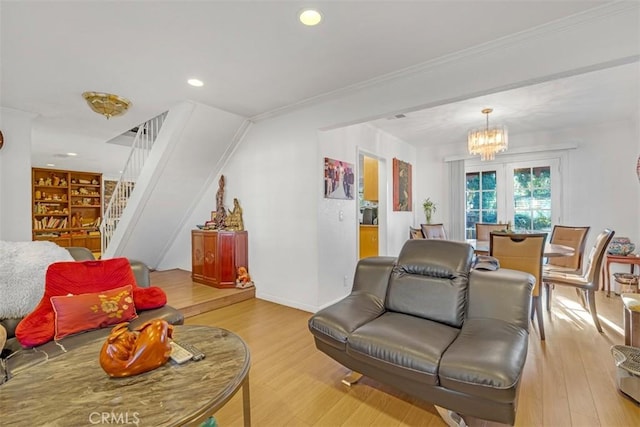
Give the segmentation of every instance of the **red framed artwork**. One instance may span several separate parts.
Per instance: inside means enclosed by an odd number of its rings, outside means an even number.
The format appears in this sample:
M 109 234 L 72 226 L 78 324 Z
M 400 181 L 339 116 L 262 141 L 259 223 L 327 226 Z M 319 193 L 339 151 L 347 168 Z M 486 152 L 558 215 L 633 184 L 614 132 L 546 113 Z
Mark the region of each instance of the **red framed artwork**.
M 412 168 L 411 164 L 402 161 L 395 158 L 393 160 L 393 211 L 412 211 Z

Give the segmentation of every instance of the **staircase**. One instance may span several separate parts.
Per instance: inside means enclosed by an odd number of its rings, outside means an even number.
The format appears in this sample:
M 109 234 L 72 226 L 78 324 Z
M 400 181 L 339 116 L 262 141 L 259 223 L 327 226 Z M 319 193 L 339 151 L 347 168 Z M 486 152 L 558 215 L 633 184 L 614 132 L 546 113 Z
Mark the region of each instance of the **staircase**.
M 131 151 L 104 213 L 103 220 L 100 226 L 101 232 L 101 250 L 103 254 L 106 253 L 109 244 L 114 234 L 129 199 L 133 191 L 137 180 L 140 174 L 167 115 L 166 111 L 139 126 L 132 145 Z
M 215 184 L 217 177 L 252 123 L 244 117 L 192 101 L 185 101 L 172 107 L 152 124 L 142 125 L 138 132 L 127 166 L 120 180 L 118 192 L 110 203 L 101 228 L 104 241 L 102 258 L 125 257 L 141 261 L 154 270 L 166 256 L 188 256 L 190 244 L 190 230 L 195 226 L 191 216 L 203 197 Z M 210 216 L 210 209 L 197 214 L 198 218 Z

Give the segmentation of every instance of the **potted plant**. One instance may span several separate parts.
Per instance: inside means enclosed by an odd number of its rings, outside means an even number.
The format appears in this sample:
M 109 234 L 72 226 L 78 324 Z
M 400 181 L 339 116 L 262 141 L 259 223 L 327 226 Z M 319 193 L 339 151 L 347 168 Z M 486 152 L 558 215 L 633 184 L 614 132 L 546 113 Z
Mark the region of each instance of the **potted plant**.
M 426 199 L 425 199 L 423 203 L 423 207 L 426 219 L 426 223 L 429 224 L 431 223 L 432 214 L 436 212 L 436 204 L 428 198 Z

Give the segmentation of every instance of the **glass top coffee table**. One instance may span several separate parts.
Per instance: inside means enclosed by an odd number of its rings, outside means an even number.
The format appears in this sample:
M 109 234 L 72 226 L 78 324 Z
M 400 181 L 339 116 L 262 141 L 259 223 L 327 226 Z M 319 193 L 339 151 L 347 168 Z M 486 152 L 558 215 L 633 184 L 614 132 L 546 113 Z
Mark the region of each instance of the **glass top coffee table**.
M 180 366 L 171 361 L 156 369 L 139 375 L 123 378 L 110 378 L 99 365 L 99 352 L 106 337 L 97 338 L 83 346 L 24 370 L 20 372 L 0 387 L 0 424 L 16 426 L 74 426 L 104 424 L 116 425 L 161 426 L 199 425 L 230 400 L 242 386 L 243 392 L 243 404 L 244 426 L 250 426 L 250 403 L 249 384 L 250 352 L 242 338 L 226 330 L 212 326 L 174 326 L 173 339 L 196 346 L 207 355 L 204 359 L 196 362 L 190 360 Z

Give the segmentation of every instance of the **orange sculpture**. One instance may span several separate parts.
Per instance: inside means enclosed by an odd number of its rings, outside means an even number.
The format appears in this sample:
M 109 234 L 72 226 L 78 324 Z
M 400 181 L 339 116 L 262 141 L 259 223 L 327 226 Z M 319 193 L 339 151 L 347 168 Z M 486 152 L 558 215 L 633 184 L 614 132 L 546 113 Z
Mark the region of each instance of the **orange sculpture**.
M 242 266 L 237 268 L 236 288 L 245 288 L 250 287 L 254 285 L 248 272 L 246 268 Z
M 174 327 L 163 320 L 155 319 L 145 323 L 133 331 L 128 330 L 128 322 L 121 323 L 114 327 L 102 347 L 99 358 L 101 367 L 111 377 L 125 377 L 132 376 L 158 368 L 167 362 L 171 353 L 170 340 Z

